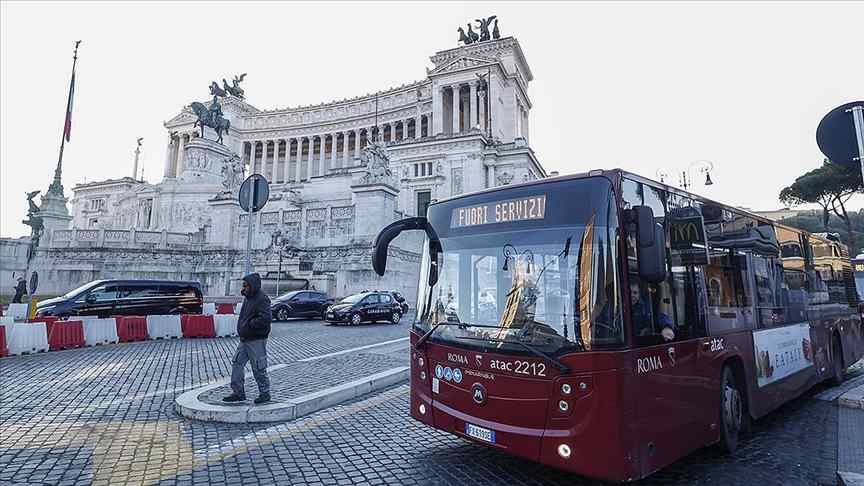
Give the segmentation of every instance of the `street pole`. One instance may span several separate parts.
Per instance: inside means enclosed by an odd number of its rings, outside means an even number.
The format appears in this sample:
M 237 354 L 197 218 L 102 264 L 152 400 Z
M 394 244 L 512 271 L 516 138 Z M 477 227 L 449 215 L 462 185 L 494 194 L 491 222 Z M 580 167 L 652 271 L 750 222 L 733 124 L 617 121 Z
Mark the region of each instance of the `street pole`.
M 864 178 L 864 106 L 855 106 L 845 111 L 851 112 L 855 129 L 858 149 L 858 160 L 860 164 L 862 173 L 862 178 Z
M 281 248 L 278 249 L 279 253 L 278 268 L 276 284 L 276 297 L 280 296 L 279 295 L 281 274 L 282 262 L 282 252 Z
M 248 212 L 246 255 L 245 275 L 252 273 L 252 259 L 251 250 L 253 229 L 252 231 L 253 223 L 253 207 L 257 194 L 257 184 L 252 183 L 249 191 Z

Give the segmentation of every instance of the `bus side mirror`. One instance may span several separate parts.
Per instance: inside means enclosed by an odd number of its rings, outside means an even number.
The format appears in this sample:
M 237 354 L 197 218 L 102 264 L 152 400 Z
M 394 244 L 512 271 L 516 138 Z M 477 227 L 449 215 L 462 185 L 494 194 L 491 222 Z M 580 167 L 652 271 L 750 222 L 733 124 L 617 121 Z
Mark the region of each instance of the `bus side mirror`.
M 390 224 L 381 230 L 377 236 L 373 244 L 372 266 L 374 270 L 379 276 L 383 276 L 386 270 L 386 265 L 388 248 L 391 241 L 404 231 L 411 230 L 424 230 L 431 241 L 438 241 L 437 235 L 429 224 L 427 218 L 423 217 L 412 217 L 403 219 Z
M 634 209 L 637 228 L 638 263 L 638 271 L 641 279 L 650 283 L 659 283 L 666 280 L 666 249 L 665 232 L 663 226 L 655 221 L 652 209 L 647 206 L 635 206 Z

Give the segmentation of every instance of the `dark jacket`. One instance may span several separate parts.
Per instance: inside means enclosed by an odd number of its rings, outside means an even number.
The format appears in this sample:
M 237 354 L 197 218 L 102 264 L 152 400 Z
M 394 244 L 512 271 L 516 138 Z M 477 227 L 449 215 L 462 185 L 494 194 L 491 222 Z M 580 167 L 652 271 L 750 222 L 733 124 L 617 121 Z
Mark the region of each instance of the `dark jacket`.
M 240 311 L 237 327 L 237 331 L 241 341 L 249 341 L 261 339 L 266 339 L 270 334 L 272 317 L 270 300 L 261 290 L 261 280 L 259 274 L 253 273 L 242 278 L 249 284 L 250 290 L 246 296 Z
M 15 293 L 13 299 L 13 303 L 20 303 L 23 296 L 27 293 L 26 288 L 26 284 L 24 280 L 19 280 L 15 289 Z

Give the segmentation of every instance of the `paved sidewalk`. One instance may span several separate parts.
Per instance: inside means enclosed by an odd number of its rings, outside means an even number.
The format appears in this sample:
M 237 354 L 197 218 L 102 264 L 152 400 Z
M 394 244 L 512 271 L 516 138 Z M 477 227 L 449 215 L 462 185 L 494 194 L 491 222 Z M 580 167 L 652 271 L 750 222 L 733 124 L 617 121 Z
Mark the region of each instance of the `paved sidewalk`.
M 227 379 L 223 379 L 184 394 L 177 398 L 176 409 L 181 415 L 198 420 L 233 423 L 271 422 L 292 420 L 407 380 L 408 376 L 408 344 L 406 339 L 398 342 L 369 347 L 354 352 L 329 355 L 269 367 L 272 402 L 256 406 L 251 402 L 258 394 L 257 386 L 251 373 L 247 372 L 245 386 L 247 401 L 233 404 L 222 402 L 222 398 L 232 393 Z

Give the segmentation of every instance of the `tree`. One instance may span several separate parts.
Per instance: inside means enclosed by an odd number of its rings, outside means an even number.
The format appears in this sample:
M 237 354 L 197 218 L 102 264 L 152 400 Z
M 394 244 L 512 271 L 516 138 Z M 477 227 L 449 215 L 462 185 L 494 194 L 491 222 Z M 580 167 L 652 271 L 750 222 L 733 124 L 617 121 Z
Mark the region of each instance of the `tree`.
M 812 170 L 799 177 L 789 186 L 781 190 L 779 197 L 780 201 L 791 206 L 814 202 L 822 207 L 822 225 L 827 233 L 829 220 L 832 213 L 842 220 L 845 225 L 849 239 L 848 244 L 853 253 L 857 252 L 856 240 L 850 216 L 847 211 L 845 205 L 854 194 L 861 192 L 864 188 L 861 171 L 856 168 L 847 168 L 830 162 L 826 159 L 821 167 Z

